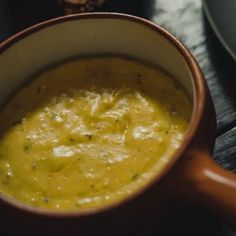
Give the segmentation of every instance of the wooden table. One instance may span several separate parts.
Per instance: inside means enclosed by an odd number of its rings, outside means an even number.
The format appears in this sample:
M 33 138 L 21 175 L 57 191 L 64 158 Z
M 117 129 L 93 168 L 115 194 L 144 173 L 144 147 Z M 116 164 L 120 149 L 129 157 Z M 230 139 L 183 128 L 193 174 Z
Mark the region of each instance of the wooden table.
M 224 167 L 232 171 L 236 172 L 236 76 L 234 72 L 236 64 L 224 50 L 211 30 L 204 16 L 201 0 L 109 0 L 100 11 L 114 11 L 132 14 L 146 18 L 166 28 L 184 42 L 196 58 L 200 65 L 204 73 L 214 101 L 217 115 L 217 122 L 218 126 L 216 144 L 214 153 L 214 157 L 217 162 Z M 0 41 L 21 29 L 40 21 L 62 15 L 62 10 L 57 6 L 53 0 L 20 0 L 0 0 Z M 198 208 L 193 208 L 185 207 L 171 219 L 168 223 L 173 229 L 169 229 L 162 234 L 157 235 L 172 235 L 172 233 L 180 233 L 187 236 L 192 226 L 196 229 L 190 232 L 192 236 L 197 235 L 228 235 L 230 233 L 217 224 L 218 220 L 206 211 Z M 198 220 L 198 224 L 192 223 Z

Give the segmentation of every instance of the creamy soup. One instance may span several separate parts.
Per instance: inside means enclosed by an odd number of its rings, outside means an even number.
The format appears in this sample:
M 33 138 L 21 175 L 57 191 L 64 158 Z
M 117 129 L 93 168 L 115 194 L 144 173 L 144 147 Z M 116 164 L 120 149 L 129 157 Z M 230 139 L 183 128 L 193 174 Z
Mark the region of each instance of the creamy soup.
M 161 172 L 171 158 L 173 154 L 180 145 L 187 130 L 192 109 L 191 104 L 184 92 L 174 80 L 156 68 L 144 64 L 134 60 L 117 57 L 95 57 L 74 60 L 52 68 L 45 71 L 15 95 L 1 111 L 0 118 L 0 191 L 32 206 L 50 209 L 67 210 L 86 209 L 102 207 L 121 200 L 138 190 Z

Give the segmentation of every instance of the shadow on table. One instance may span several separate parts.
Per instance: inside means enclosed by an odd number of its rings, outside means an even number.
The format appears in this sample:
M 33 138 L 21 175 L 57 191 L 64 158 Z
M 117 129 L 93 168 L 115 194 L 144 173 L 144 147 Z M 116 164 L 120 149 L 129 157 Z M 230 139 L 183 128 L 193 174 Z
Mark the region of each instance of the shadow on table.
M 230 100 L 235 108 L 236 110 L 236 78 L 235 73 L 236 63 L 220 42 L 210 26 L 205 16 L 204 17 L 204 27 L 206 38 L 206 42 L 210 56 L 212 64 L 216 72 L 218 79 L 219 77 L 219 82 L 224 90 L 225 94 L 230 97 Z M 232 127 L 236 125 L 236 124 L 232 124 Z
M 192 236 L 207 236 L 211 235 L 218 236 L 233 236 L 228 233 L 228 229 L 224 227 L 216 217 L 207 210 L 195 207 L 186 206 L 182 206 L 174 215 L 161 226 L 161 228 L 152 233 L 150 236 L 171 236 L 176 235 L 187 236 L 191 235 Z
M 134 0 L 136 1 L 129 0 L 131 1 L 125 0 L 108 0 L 105 4 L 101 9 L 101 11 L 116 12 L 130 14 L 134 15 L 148 19 L 152 19 L 151 18 L 154 13 L 154 9 L 155 0 Z
M 158 229 L 148 230 L 147 229 L 148 233 L 142 236 L 172 236 L 176 235 L 187 236 L 227 236 L 236 236 L 227 226 L 222 225 L 222 223 L 217 220 L 211 213 L 204 209 L 199 208 L 195 208 L 187 206 L 184 206 L 176 212 L 171 218 L 162 224 Z M 12 236 L 6 233 L 5 231 L 0 228 L 0 235 L 3 236 Z M 133 235 L 136 236 L 138 235 Z
M 1 28 L 5 27 L 6 29 L 1 29 L 0 41 L 19 31 L 25 28 L 33 25 L 40 22 L 56 17 L 61 16 L 64 14 L 61 8 L 58 4 L 56 0 L 42 0 L 38 1 L 26 0 L 0 0 L 0 13 L 2 12 L 0 19 L 4 24 Z M 154 14 L 153 10 L 154 8 L 153 6 L 155 2 L 154 0 L 137 0 L 133 1 L 121 0 L 108 0 L 104 5 L 99 11 L 113 12 L 117 12 L 131 14 L 149 19 Z
M 1 0 L 3 1 L 7 4 L 9 11 L 13 30 L 16 32 L 42 21 L 46 20 L 59 16 L 63 14 L 62 10 L 59 7 L 55 0 L 42 0 L 38 1 L 26 0 Z

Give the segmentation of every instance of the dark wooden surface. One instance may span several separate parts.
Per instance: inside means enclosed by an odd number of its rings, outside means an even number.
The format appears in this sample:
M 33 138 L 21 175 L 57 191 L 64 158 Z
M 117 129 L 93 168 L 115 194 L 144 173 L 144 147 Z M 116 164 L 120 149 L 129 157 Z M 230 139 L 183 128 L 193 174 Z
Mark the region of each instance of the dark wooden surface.
M 236 64 L 225 51 L 212 31 L 209 26 L 203 12 L 201 0 L 109 0 L 100 11 L 112 11 L 132 14 L 146 18 L 166 28 L 184 42 L 196 58 L 200 65 L 203 71 L 213 98 L 217 115 L 217 122 L 218 128 L 214 157 L 217 162 L 224 167 L 232 171 L 236 172 L 236 77 L 235 72 Z M 37 1 L 27 0 L 0 0 L 0 41 L 20 30 L 35 23 L 43 20 L 62 15 L 63 11 L 57 6 L 53 0 L 41 0 Z M 158 234 L 159 235 L 170 235 L 177 234 L 185 236 L 190 235 L 213 235 L 217 236 L 224 235 L 236 235 L 227 229 L 210 213 L 205 210 L 196 208 L 184 207 L 172 217 Z M 157 235 L 154 231 L 153 235 Z

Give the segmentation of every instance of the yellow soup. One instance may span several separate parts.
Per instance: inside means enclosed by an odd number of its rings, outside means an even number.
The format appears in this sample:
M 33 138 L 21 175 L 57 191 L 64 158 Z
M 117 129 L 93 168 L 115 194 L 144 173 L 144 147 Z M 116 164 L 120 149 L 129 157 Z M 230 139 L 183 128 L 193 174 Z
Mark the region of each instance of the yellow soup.
M 133 60 L 113 56 L 77 59 L 53 68 L 41 74 L 32 82 L 25 87 L 10 100 L 0 114 L 0 191 L 30 205 L 43 208 L 65 210 L 85 209 L 101 207 L 123 199 L 139 189 L 157 175 L 166 165 L 176 149 L 180 146 L 187 129 L 192 109 L 191 104 L 184 92 L 169 76 L 155 68 Z

